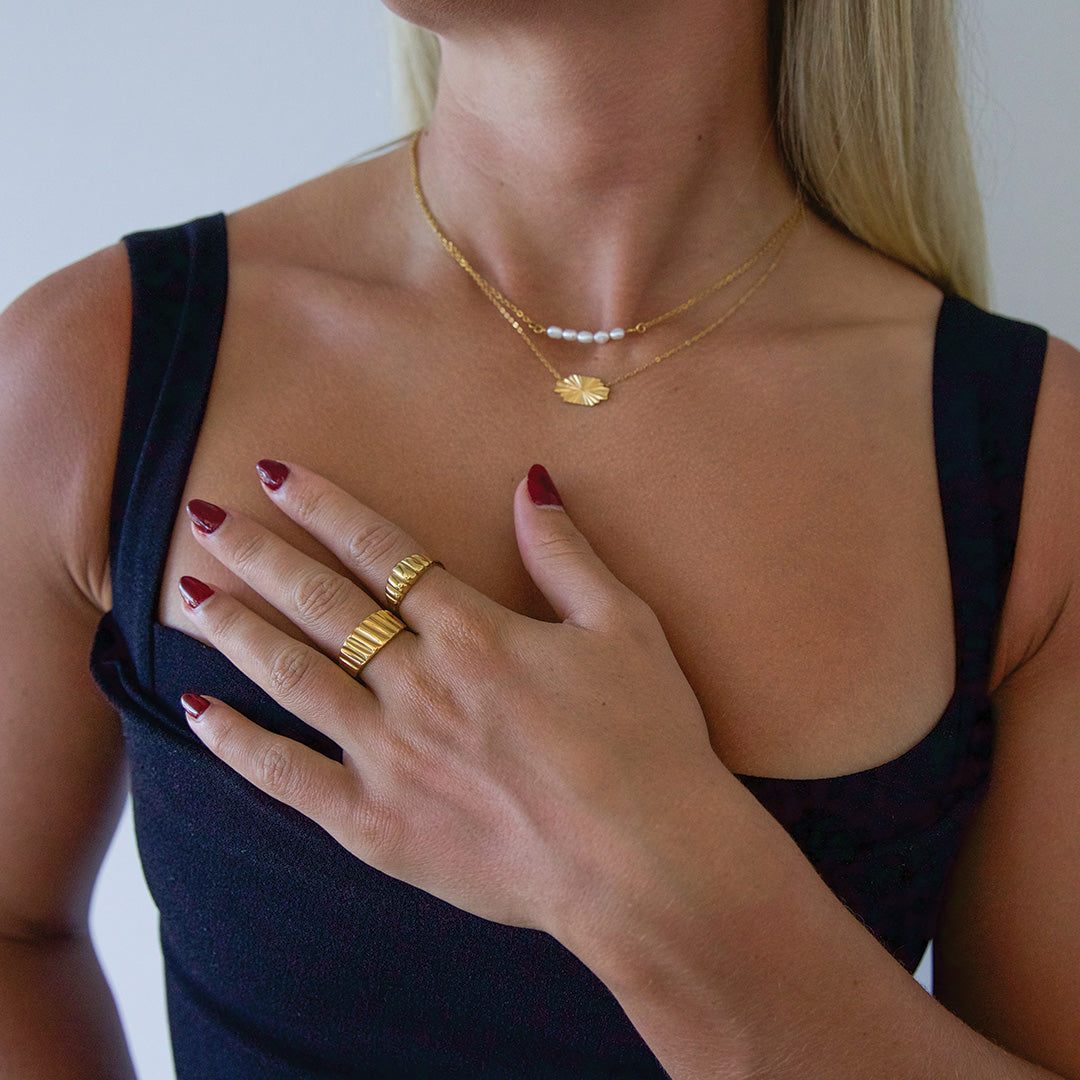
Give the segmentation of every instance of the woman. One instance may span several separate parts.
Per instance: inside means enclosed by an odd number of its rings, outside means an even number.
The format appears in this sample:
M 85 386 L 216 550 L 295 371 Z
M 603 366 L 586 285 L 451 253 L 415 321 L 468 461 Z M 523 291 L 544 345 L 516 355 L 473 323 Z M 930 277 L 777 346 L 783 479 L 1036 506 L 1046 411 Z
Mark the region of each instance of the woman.
M 81 926 L 90 879 L 113 820 L 126 739 L 144 864 L 161 913 L 179 1077 L 524 1076 L 1078 1076 L 1076 852 L 1077 545 L 1080 370 L 1075 350 L 942 293 L 981 294 L 967 169 L 942 107 L 955 106 L 938 5 L 798 6 L 686 0 L 665 4 L 400 3 L 394 9 L 441 36 L 438 104 L 413 157 L 409 146 L 229 216 L 134 238 L 42 283 L 5 317 L 5 682 L 19 723 L 6 725 L 4 926 L 6 1061 L 14 1075 L 123 1075 L 126 1051 Z M 408 630 L 376 637 L 353 681 L 334 662 L 353 628 L 394 606 Z M 930 934 L 937 936 L 940 1005 L 907 975 Z M 520 312 L 592 336 L 591 342 L 534 335 Z M 908 135 L 871 154 L 855 134 L 890 128 Z M 93 673 L 123 716 L 124 732 L 83 671 L 93 642 Z M 818 130 L 788 115 L 809 106 Z M 405 595 L 383 595 L 396 570 Z

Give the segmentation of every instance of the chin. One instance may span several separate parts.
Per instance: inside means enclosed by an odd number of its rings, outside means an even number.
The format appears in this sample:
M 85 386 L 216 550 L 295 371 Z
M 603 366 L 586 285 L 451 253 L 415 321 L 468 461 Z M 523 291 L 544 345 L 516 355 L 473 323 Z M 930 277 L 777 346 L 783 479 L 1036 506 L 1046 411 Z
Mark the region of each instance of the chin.
M 382 0 L 386 8 L 403 19 L 439 34 L 443 34 L 471 26 L 495 25 L 538 15 L 545 9 L 550 10 L 554 5 L 550 0 L 546 3 L 542 0 Z

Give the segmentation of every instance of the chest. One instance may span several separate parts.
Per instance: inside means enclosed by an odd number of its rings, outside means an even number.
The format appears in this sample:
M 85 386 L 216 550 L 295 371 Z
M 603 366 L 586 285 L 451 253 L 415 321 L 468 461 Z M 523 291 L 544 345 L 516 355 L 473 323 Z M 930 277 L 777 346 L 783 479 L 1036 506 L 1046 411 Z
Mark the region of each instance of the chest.
M 547 465 L 577 525 L 612 570 L 654 608 L 708 719 L 715 749 L 734 772 L 807 778 L 859 771 L 897 756 L 928 733 L 952 695 L 954 668 L 952 605 L 935 467 L 928 350 L 916 339 L 771 351 L 744 340 L 627 381 L 595 410 L 564 405 L 552 394 L 546 373 L 510 347 L 478 351 L 465 335 L 425 344 L 401 321 L 398 334 L 367 336 L 355 326 L 274 327 L 250 318 L 235 304 L 226 326 L 210 401 L 182 499 L 203 498 L 252 513 L 304 550 L 335 566 L 333 557 L 274 510 L 260 491 L 252 465 L 262 456 L 296 460 L 323 473 L 408 531 L 456 575 L 513 610 L 539 618 L 554 617 L 519 561 L 511 518 L 512 491 L 533 461 Z M 160 600 L 160 621 L 189 633 L 175 583 L 186 572 L 233 589 L 269 620 L 288 630 L 288 623 L 196 547 L 182 513 L 174 528 Z

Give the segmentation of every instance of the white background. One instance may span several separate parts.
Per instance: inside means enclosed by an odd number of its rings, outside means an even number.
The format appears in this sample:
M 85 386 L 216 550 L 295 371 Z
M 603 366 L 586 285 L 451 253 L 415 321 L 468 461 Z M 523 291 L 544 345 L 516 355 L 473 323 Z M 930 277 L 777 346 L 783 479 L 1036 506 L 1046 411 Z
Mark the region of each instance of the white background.
M 220 209 L 231 210 L 319 173 L 399 133 L 391 105 L 380 6 L 373 0 L 322 0 L 317 4 L 245 0 L 194 0 L 170 5 L 122 0 L 99 4 L 0 1 L 0 308 L 35 280 L 133 230 L 168 225 Z M 988 218 L 998 310 L 1045 325 L 1060 335 L 1080 344 L 1080 309 L 1076 302 L 1080 268 L 1080 77 L 1074 59 L 1080 40 L 1080 5 L 1074 0 L 1047 0 L 1021 5 L 1012 0 L 966 0 L 971 115 Z M 127 814 L 105 864 L 92 909 L 92 931 L 120 1006 L 141 1080 L 171 1077 L 154 911 L 144 888 Z

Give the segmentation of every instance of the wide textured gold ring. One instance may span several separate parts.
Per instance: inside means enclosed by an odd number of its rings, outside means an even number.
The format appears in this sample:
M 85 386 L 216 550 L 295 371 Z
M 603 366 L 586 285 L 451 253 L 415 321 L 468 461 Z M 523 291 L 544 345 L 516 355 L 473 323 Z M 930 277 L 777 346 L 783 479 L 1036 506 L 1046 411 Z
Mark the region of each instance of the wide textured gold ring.
M 376 653 L 407 626 L 391 612 L 386 610 L 380 610 L 364 619 L 348 636 L 341 648 L 337 662 L 354 678 L 358 677 L 362 669 Z
M 422 554 L 415 554 L 402 559 L 390 572 L 385 590 L 388 608 L 397 611 L 403 598 L 407 592 L 423 574 L 433 566 L 444 566 L 441 562 L 433 560 Z

